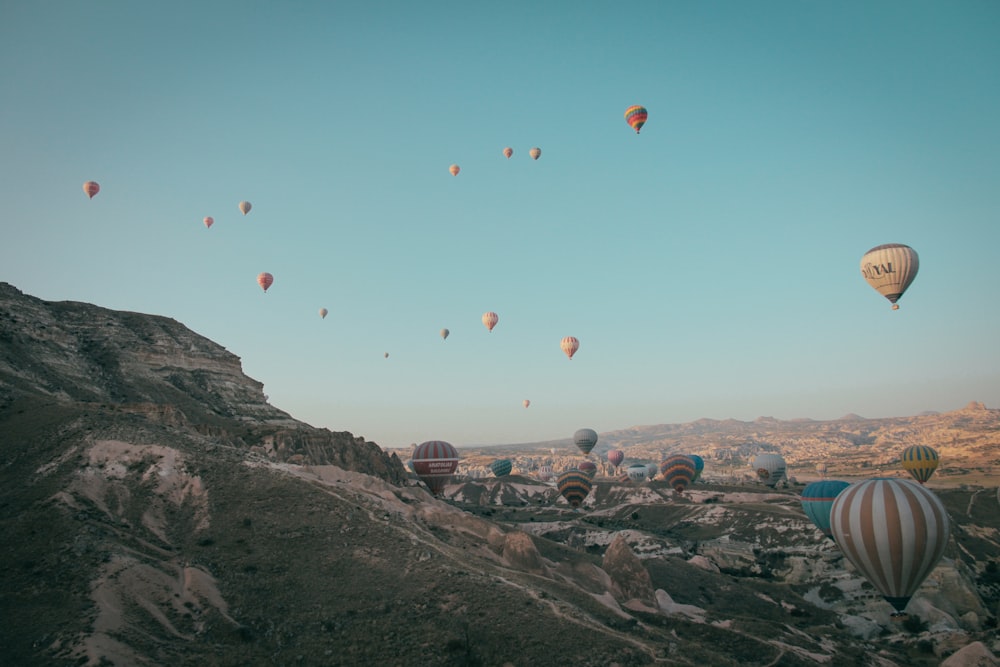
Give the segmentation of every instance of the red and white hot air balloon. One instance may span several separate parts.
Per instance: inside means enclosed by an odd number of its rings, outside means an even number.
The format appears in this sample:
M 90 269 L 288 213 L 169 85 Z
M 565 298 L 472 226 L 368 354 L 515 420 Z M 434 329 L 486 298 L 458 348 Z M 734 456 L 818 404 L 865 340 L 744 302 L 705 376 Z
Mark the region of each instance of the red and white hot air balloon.
M 206 227 L 206 228 L 210 228 L 214 223 L 214 218 L 210 216 L 204 218 L 203 222 Z
M 261 272 L 257 277 L 257 281 L 261 288 L 266 292 L 273 283 L 274 279 L 271 273 L 265 272 Z
M 491 332 L 498 322 L 499 318 L 497 313 L 490 311 L 483 314 L 482 319 L 484 326 Z
M 449 168 L 450 173 L 454 176 L 458 175 L 460 171 L 460 167 L 456 164 L 452 164 Z
M 83 184 L 83 191 L 92 199 L 100 191 L 100 187 L 98 183 L 94 181 L 88 181 Z
M 459 452 L 450 444 L 443 441 L 428 441 L 419 445 L 414 451 L 412 457 L 413 468 L 415 472 L 435 496 L 439 496 L 448 483 L 458 466 L 459 458 Z
M 579 348 L 580 344 L 577 338 L 570 336 L 562 338 L 560 345 L 561 349 L 567 356 L 571 360 Z

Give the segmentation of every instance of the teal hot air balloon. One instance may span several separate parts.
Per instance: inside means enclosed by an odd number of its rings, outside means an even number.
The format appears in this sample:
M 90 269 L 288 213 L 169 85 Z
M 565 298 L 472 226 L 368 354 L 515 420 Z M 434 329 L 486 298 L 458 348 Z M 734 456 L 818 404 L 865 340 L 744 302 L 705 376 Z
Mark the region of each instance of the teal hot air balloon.
M 923 445 L 916 445 L 905 448 L 901 456 L 901 465 L 914 479 L 923 484 L 930 478 L 939 465 L 939 455 L 933 448 Z
M 512 470 L 512 462 L 508 459 L 499 459 L 492 462 L 489 466 L 495 477 L 500 477 L 505 476 L 510 474 Z
M 574 443 L 579 449 L 586 457 L 593 449 L 598 441 L 598 434 L 592 429 L 585 428 L 575 431 L 573 438 Z
M 673 488 L 676 493 L 681 494 L 693 481 L 695 474 L 695 462 L 687 455 L 676 454 L 669 457 L 661 464 L 660 469 L 661 474 L 664 480 Z
M 839 493 L 851 485 L 847 482 L 836 480 L 824 480 L 808 484 L 803 490 L 801 496 L 801 502 L 803 510 L 807 516 L 822 533 L 832 540 L 833 536 L 830 525 L 830 513 L 834 500 Z
M 577 469 L 570 469 L 561 474 L 558 478 L 557 483 L 557 487 L 560 493 L 568 502 L 574 508 L 578 508 L 590 493 L 593 483 L 590 477 L 585 473 Z
M 908 602 L 941 558 L 947 545 L 950 533 L 950 519 L 942 503 L 933 492 L 910 480 L 891 478 L 875 478 L 853 484 L 838 494 L 831 507 L 830 522 L 834 540 L 847 558 L 864 577 L 880 592 L 896 611 L 895 615 L 903 615 Z
M 705 464 L 704 460 L 701 456 L 693 454 L 688 454 L 689 458 L 691 458 L 695 465 L 695 474 L 691 482 L 696 482 L 700 478 L 702 473 L 704 469 Z

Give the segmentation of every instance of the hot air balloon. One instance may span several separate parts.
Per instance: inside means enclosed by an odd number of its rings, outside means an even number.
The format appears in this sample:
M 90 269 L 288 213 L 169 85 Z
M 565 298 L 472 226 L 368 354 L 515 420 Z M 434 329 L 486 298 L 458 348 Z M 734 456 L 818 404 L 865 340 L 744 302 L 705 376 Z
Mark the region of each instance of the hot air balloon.
M 530 400 L 528 399 L 524 399 L 523 402 L 523 406 L 524 408 L 528 408 L 530 405 Z
M 621 464 L 624 459 L 624 451 L 617 449 L 616 450 L 612 450 L 607 453 L 607 459 L 610 464 L 616 468 Z
M 817 463 L 816 468 L 817 473 L 819 473 L 821 477 L 825 478 L 826 474 L 828 470 L 828 466 L 826 462 Z
M 499 477 L 509 475 L 512 470 L 512 462 L 508 459 L 499 459 L 492 462 L 489 466 L 495 477 Z
M 324 307 L 319 309 L 319 314 L 322 319 L 326 319 L 325 318 L 328 314 L 328 310 Z
M 513 153 L 513 149 L 511 147 L 507 147 L 503 149 L 503 154 L 506 158 L 510 159 Z
M 915 445 L 906 448 L 903 452 L 901 458 L 902 467 L 917 481 L 923 484 L 932 476 L 939 464 L 939 457 L 936 451 L 929 446 Z
M 598 440 L 598 434 L 593 429 L 587 428 L 583 428 L 575 431 L 573 438 L 574 443 L 586 457 L 590 452 L 594 447 Z
M 660 466 L 660 471 L 665 481 L 673 488 L 676 493 L 681 494 L 693 481 L 695 474 L 695 462 L 688 456 L 680 454 L 676 454 L 667 458 Z
M 647 472 L 647 477 L 651 482 L 659 472 L 659 468 L 658 464 L 650 462 L 646 464 Z
M 624 116 L 626 121 L 635 131 L 638 134 L 645 123 L 648 115 L 646 108 L 639 105 L 633 105 L 626 110 Z
M 918 254 L 909 246 L 893 243 L 876 246 L 864 254 L 861 260 L 861 274 L 870 285 L 892 303 L 892 310 L 898 310 L 897 302 L 915 278 L 919 268 Z
M 239 203 L 239 209 L 244 215 L 248 214 L 252 207 L 252 204 L 249 202 L 244 200 Z
M 567 356 L 571 360 L 579 348 L 580 344 L 577 338 L 570 336 L 562 338 L 560 345 L 561 349 Z
M 390 354 L 387 352 L 384 353 L 384 358 L 389 358 Z
M 583 472 L 577 469 L 571 469 L 559 475 L 557 482 L 557 486 L 560 493 L 569 503 L 574 508 L 578 508 L 583 502 L 592 489 L 593 482 L 589 476 Z
M 440 332 L 440 336 L 441 336 L 443 340 L 446 340 L 450 333 L 450 332 L 447 328 L 443 328 Z
M 529 150 L 529 154 L 532 159 L 538 160 L 541 154 L 540 148 L 534 147 Z
M 695 465 L 695 474 L 693 478 L 692 477 L 692 482 L 697 481 L 700 477 L 703 471 L 705 464 L 703 458 L 698 455 L 692 454 L 688 454 L 689 458 L 691 458 Z
M 830 526 L 830 513 L 834 500 L 838 494 L 850 485 L 848 482 L 833 480 L 824 480 L 808 484 L 803 490 L 800 498 L 803 510 L 807 516 L 822 533 L 833 540 L 833 537 Z
M 498 322 L 499 318 L 497 313 L 490 311 L 483 314 L 482 319 L 484 326 L 491 332 Z
M 550 481 L 554 475 L 553 468 L 549 465 L 541 465 L 538 472 L 538 477 L 541 481 L 546 482 Z
M 210 228 L 214 223 L 214 218 L 210 216 L 203 218 L 203 222 L 206 227 L 206 228 Z
M 457 450 L 449 443 L 442 441 L 428 441 L 419 445 L 414 451 L 412 458 L 414 465 L 415 472 L 428 487 L 434 496 L 438 496 L 450 480 L 458 465 L 459 457 Z
M 885 598 L 896 610 L 894 615 L 902 615 L 908 602 L 943 554 L 950 535 L 950 521 L 944 506 L 934 493 L 910 480 L 875 478 L 853 484 L 838 494 L 831 507 L 830 522 L 833 538 L 846 557 Z
M 460 167 L 456 164 L 452 164 L 449 168 L 450 173 L 454 176 L 458 175 L 460 171 Z
M 83 191 L 92 199 L 100 191 L 100 187 L 98 183 L 94 181 L 88 181 L 83 184 Z
M 578 466 L 577 464 L 577 469 L 587 475 L 592 479 L 593 479 L 596 474 L 597 470 L 596 464 L 592 461 L 588 460 L 584 460 Z
M 780 455 L 771 453 L 758 455 L 754 460 L 752 466 L 760 480 L 767 486 L 773 488 L 785 478 L 787 468 L 785 460 Z
M 274 280 L 273 275 L 267 272 L 261 272 L 257 277 L 257 281 L 261 288 L 266 292 L 271 285 L 273 284 Z
M 632 464 L 626 469 L 626 473 L 630 481 L 640 482 L 646 479 L 649 473 L 647 465 L 643 464 Z

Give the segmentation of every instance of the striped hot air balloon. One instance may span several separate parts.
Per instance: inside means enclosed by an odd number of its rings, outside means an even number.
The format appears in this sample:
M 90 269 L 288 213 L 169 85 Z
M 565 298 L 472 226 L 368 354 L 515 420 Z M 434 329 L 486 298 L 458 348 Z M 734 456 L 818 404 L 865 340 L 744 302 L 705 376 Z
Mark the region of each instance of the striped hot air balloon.
M 583 472 L 577 469 L 570 469 L 558 476 L 557 483 L 557 487 L 560 493 L 569 503 L 574 508 L 578 508 L 584 501 L 591 491 L 593 483 L 590 476 Z
M 440 495 L 444 488 L 450 480 L 458 465 L 459 457 L 457 450 L 449 443 L 442 441 L 428 441 L 419 445 L 415 450 L 412 457 L 415 472 L 435 496 Z
M 488 311 L 482 315 L 482 321 L 485 327 L 491 332 L 498 322 L 499 319 L 498 314 L 492 311 Z
M 849 486 L 847 482 L 835 480 L 824 480 L 810 483 L 803 489 L 800 500 L 803 510 L 807 516 L 822 533 L 831 539 L 833 538 L 830 526 L 830 512 L 834 500 L 839 493 Z
M 915 445 L 906 448 L 903 452 L 901 458 L 902 467 L 917 481 L 923 484 L 932 476 L 939 464 L 939 457 L 937 452 L 931 447 L 922 445 Z
M 676 493 L 681 494 L 693 481 L 695 474 L 695 463 L 688 455 L 676 454 L 667 458 L 660 466 L 660 471 L 664 480 L 673 488 Z
M 95 195 L 99 193 L 100 187 L 98 183 L 94 181 L 88 181 L 83 184 L 83 189 L 86 194 L 92 199 Z
M 567 357 L 571 360 L 576 352 L 578 351 L 580 344 L 578 339 L 572 336 L 567 336 L 562 339 L 560 345 L 561 350 L 565 353 Z
M 898 309 L 897 301 L 903 294 L 916 277 L 919 267 L 919 259 L 917 253 L 909 246 L 896 243 L 875 246 L 863 255 L 860 266 L 862 277 L 876 290 L 891 302 L 893 311 Z
M 638 133 L 647 120 L 648 114 L 645 107 L 638 105 L 633 105 L 626 110 L 624 116 L 627 123 Z
M 274 281 L 273 275 L 267 272 L 261 272 L 257 277 L 257 281 L 260 287 L 266 292 L 273 283 Z
M 489 466 L 495 477 L 499 477 L 509 475 L 512 470 L 512 462 L 508 459 L 499 459 L 492 462 Z
M 875 478 L 853 484 L 838 494 L 831 508 L 830 521 L 833 538 L 846 557 L 886 599 L 900 616 L 921 584 L 939 561 L 947 545 L 950 533 L 950 521 L 946 510 L 935 494 L 913 481 L 893 478 Z

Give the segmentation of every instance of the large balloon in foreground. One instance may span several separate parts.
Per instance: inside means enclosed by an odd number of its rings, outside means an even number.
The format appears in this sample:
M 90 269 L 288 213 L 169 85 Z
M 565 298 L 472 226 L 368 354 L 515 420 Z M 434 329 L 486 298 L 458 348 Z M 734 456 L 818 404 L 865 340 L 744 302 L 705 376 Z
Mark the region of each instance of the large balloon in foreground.
M 498 322 L 499 318 L 497 313 L 490 311 L 483 314 L 482 319 L 484 326 L 491 332 Z
M 830 526 L 830 513 L 834 500 L 838 494 L 851 484 L 847 482 L 836 480 L 824 480 L 810 483 L 803 489 L 800 500 L 803 510 L 807 516 L 822 533 L 833 540 L 833 537 Z
M 636 132 L 638 134 L 645 123 L 648 115 L 646 108 L 639 105 L 633 105 L 626 110 L 624 116 L 626 121 Z
M 450 333 L 450 331 L 446 328 L 444 328 L 440 330 L 440 335 L 444 341 L 445 340 L 446 340 Z
M 244 215 L 248 214 L 252 207 L 251 203 L 247 201 L 241 201 L 239 204 L 239 209 Z
M 506 147 L 503 149 L 503 153 L 506 158 L 510 159 L 513 153 L 513 149 L 510 147 Z
M 575 431 L 573 438 L 574 443 L 586 457 L 598 442 L 598 434 L 593 429 L 587 428 L 583 428 Z
M 917 481 L 923 484 L 932 476 L 939 464 L 939 457 L 936 451 L 929 446 L 915 445 L 906 448 L 903 452 L 901 458 L 902 467 Z
M 583 502 L 592 489 L 593 483 L 590 476 L 583 472 L 577 469 L 571 469 L 561 474 L 557 480 L 557 486 L 560 493 L 569 503 L 574 508 L 578 508 Z
M 688 456 L 679 454 L 675 454 L 667 458 L 661 465 L 660 469 L 663 479 L 673 488 L 676 493 L 681 494 L 692 483 L 695 476 L 695 462 Z
M 538 160 L 541 154 L 540 148 L 534 147 L 529 150 L 529 154 L 532 159 Z
M 570 336 L 562 338 L 560 345 L 561 350 L 565 353 L 571 361 L 574 355 L 578 351 L 580 344 L 577 338 Z
M 863 255 L 860 265 L 861 273 L 868 284 L 890 301 L 894 310 L 898 309 L 897 301 L 913 281 L 919 269 L 919 261 L 917 253 L 911 247 L 901 244 L 892 243 L 874 247 Z
M 454 176 L 457 176 L 460 171 L 460 167 L 456 164 L 452 164 L 449 168 L 450 173 Z
M 94 181 L 88 181 L 83 184 L 83 191 L 92 199 L 100 191 L 100 187 L 98 183 Z
M 787 469 L 786 462 L 780 455 L 771 453 L 758 455 L 754 460 L 753 467 L 759 479 L 767 486 L 773 488 L 785 478 Z
M 499 459 L 492 462 L 489 466 L 495 477 L 499 477 L 509 475 L 512 470 L 512 462 L 508 459 Z
M 689 458 L 694 462 L 695 466 L 695 474 L 691 482 L 697 481 L 700 477 L 704 469 L 705 464 L 704 460 L 701 456 L 694 454 L 688 454 Z
M 210 228 L 214 223 L 214 218 L 210 216 L 203 218 L 203 222 L 206 227 L 206 228 Z
M 607 453 L 607 459 L 609 463 L 613 466 L 617 468 L 621 464 L 624 459 L 624 451 L 615 449 L 617 450 L 612 450 Z
M 428 441 L 419 445 L 415 450 L 412 457 L 415 472 L 428 487 L 435 496 L 439 495 L 451 478 L 458 466 L 459 456 L 457 450 L 449 443 L 442 441 Z
M 875 478 L 853 484 L 838 494 L 832 505 L 830 521 L 834 540 L 848 559 L 900 614 L 920 585 L 937 564 L 946 548 L 950 533 L 950 521 L 944 506 L 934 493 L 910 480 Z
M 321 318 L 325 319 L 328 314 L 328 310 L 324 307 L 319 309 L 319 314 Z
M 257 281 L 260 287 L 266 292 L 271 285 L 273 284 L 274 280 L 273 275 L 267 272 L 261 272 L 257 277 Z

